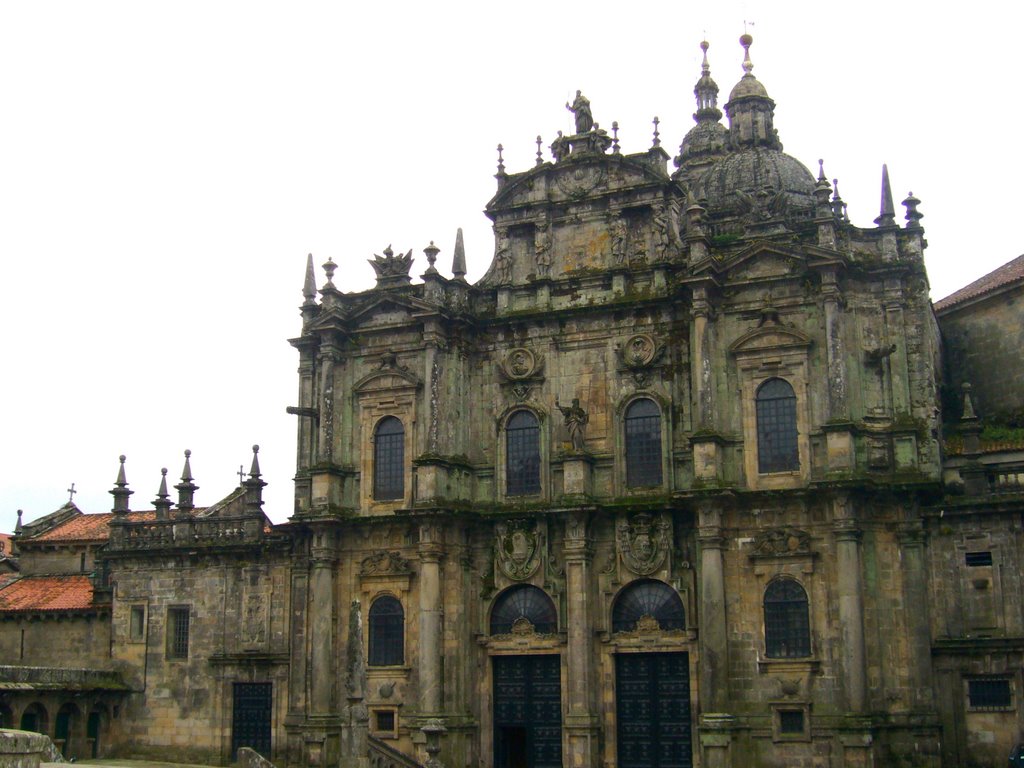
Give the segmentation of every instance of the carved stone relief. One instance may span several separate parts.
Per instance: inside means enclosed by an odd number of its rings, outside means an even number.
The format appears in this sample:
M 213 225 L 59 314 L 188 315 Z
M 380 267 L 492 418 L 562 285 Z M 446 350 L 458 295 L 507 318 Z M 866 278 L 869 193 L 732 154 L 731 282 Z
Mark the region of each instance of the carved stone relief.
M 412 571 L 409 561 L 396 551 L 379 551 L 363 559 L 360 570 L 361 576 L 388 575 L 407 575 Z
M 640 513 L 628 518 L 622 518 L 617 522 L 616 537 L 619 556 L 626 568 L 639 576 L 649 576 L 664 567 L 672 546 L 671 525 L 666 515 L 662 514 L 656 518 L 646 513 Z
M 795 528 L 781 527 L 767 530 L 760 533 L 754 539 L 751 557 L 781 557 L 804 556 L 811 554 L 811 538 L 809 533 Z
M 526 520 L 512 520 L 496 524 L 495 561 L 497 569 L 508 578 L 514 581 L 522 581 L 528 579 L 537 572 L 546 550 L 546 539 L 544 530 L 537 525 L 536 521 Z

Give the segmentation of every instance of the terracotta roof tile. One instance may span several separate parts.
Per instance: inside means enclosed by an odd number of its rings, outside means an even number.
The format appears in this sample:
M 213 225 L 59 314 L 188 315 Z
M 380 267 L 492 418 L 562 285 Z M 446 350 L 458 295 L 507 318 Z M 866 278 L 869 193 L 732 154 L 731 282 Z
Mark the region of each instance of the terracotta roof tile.
M 58 576 L 32 576 L 20 578 L 0 589 L 0 611 L 21 612 L 52 611 L 83 609 L 92 607 L 93 587 L 90 578 L 84 574 Z
M 982 296 L 1003 286 L 1018 281 L 1024 281 L 1024 255 L 1022 255 L 935 303 L 934 307 L 937 313 L 968 300 Z
M 114 517 L 114 513 L 102 513 L 98 514 L 85 514 L 75 517 L 30 540 L 32 541 L 106 541 L 109 537 L 109 523 Z M 127 519 L 131 522 L 141 522 L 155 520 L 155 511 L 150 511 L 128 512 Z

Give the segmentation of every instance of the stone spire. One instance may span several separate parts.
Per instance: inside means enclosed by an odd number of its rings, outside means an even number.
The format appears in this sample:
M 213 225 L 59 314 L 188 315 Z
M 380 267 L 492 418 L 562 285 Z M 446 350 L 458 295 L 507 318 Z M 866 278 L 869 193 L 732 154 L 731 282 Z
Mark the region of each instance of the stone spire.
M 17 535 L 21 533 L 23 525 L 22 522 L 23 510 L 19 509 L 17 511 L 17 520 L 16 525 L 14 530 L 14 534 Z
M 880 227 L 888 227 L 895 226 L 895 213 L 893 199 L 887 166 L 883 163 L 882 170 L 882 180 L 881 193 L 880 214 L 873 222 Z
M 710 67 L 707 54 L 709 44 L 706 40 L 699 43 L 703 53 L 701 74 L 694 88 L 697 110 L 693 115 L 696 124 L 685 136 L 679 148 L 679 155 L 673 158 L 674 165 L 695 178 L 715 160 L 725 155 L 727 151 L 727 129 L 721 124 L 722 112 L 717 106 L 718 84 L 710 77 Z
M 456 240 L 454 249 L 453 264 L 452 268 L 453 278 L 458 281 L 465 282 L 466 268 L 466 259 L 462 227 L 457 229 Z
M 165 520 L 169 519 L 169 512 L 172 505 L 168 492 L 167 482 L 166 478 L 168 469 L 162 467 L 161 474 L 161 480 L 156 499 L 153 502 L 157 520 Z
M 307 258 L 303 291 L 302 291 L 304 299 L 303 306 L 314 305 L 317 294 L 317 289 L 312 254 L 310 253 Z
M 124 454 L 119 457 L 120 464 L 115 486 L 109 493 L 114 497 L 114 503 L 111 511 L 117 514 L 125 514 L 129 512 L 129 498 L 134 492 L 129 490 L 125 472 L 125 464 L 126 458 Z
M 186 513 L 191 512 L 194 508 L 194 494 L 198 487 L 194 484 L 190 466 L 190 459 L 191 451 L 187 449 L 184 452 L 185 460 L 180 483 L 174 486 L 178 493 L 178 507 L 180 511 Z M 310 257 L 310 267 L 312 262 Z
M 243 486 L 246 491 L 246 499 L 245 503 L 248 511 L 253 512 L 261 512 L 262 504 L 262 490 L 267 484 L 261 478 L 258 456 L 259 445 L 252 445 L 253 457 L 248 479 L 243 482 Z
M 774 101 L 770 99 L 765 88 L 752 74 L 753 66 L 749 50 L 753 40 L 751 35 L 744 33 L 739 41 L 744 50 L 744 57 L 742 65 L 744 75 L 732 90 L 725 109 L 730 125 L 730 142 L 735 150 L 750 147 L 762 147 L 781 150 L 782 145 L 773 126 Z

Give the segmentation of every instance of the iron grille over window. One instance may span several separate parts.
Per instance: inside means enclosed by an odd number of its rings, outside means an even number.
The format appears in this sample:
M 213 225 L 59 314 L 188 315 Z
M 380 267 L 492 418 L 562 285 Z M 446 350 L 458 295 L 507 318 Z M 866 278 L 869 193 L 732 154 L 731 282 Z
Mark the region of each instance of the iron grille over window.
M 988 709 L 995 710 L 1008 709 L 1012 707 L 1012 697 L 1009 679 L 993 679 L 977 679 L 968 681 L 968 690 L 969 704 L 972 709 Z
M 167 657 L 173 659 L 184 659 L 188 657 L 189 645 L 189 635 L 190 613 L 188 607 L 172 607 L 167 610 L 168 628 Z
M 510 588 L 501 594 L 496 601 L 491 614 L 490 631 L 491 635 L 511 634 L 514 623 L 522 619 L 528 620 L 538 634 L 550 634 L 556 632 L 557 616 L 554 604 L 548 595 L 538 588 L 530 585 L 521 585 Z
M 402 424 L 397 418 L 388 416 L 379 422 L 375 431 L 374 454 L 374 476 L 373 497 L 377 500 L 388 500 L 401 499 L 404 494 L 404 429 Z
M 537 418 L 530 411 L 518 411 L 509 418 L 506 428 L 506 455 L 507 494 L 511 496 L 538 494 L 540 490 L 540 453 L 539 444 L 540 432 Z
M 383 596 L 374 601 L 369 612 L 369 656 L 368 665 L 373 666 L 388 666 L 404 664 L 404 611 L 399 600 L 390 596 Z
M 803 710 L 780 710 L 778 714 L 779 716 L 779 733 L 783 735 L 800 735 L 804 733 L 804 714 Z
M 796 416 L 796 396 L 790 384 L 782 379 L 775 378 L 764 382 L 759 388 L 756 395 L 756 408 L 758 455 L 758 472 L 765 473 L 799 470 Z
M 635 401 L 627 408 L 624 421 L 625 433 L 626 483 L 630 487 L 640 487 L 657 486 L 662 483 L 662 454 L 660 409 L 652 400 L 644 398 Z
M 667 584 L 653 579 L 636 582 L 625 588 L 616 600 L 613 608 L 612 623 L 613 632 L 630 631 L 635 629 L 638 621 L 645 616 L 656 619 L 661 630 L 680 630 L 685 628 L 685 609 L 677 592 Z
M 764 609 L 766 656 L 772 658 L 796 658 L 810 656 L 810 638 L 807 595 L 802 586 L 792 579 L 777 579 L 769 584 L 765 591 L 764 600 Z

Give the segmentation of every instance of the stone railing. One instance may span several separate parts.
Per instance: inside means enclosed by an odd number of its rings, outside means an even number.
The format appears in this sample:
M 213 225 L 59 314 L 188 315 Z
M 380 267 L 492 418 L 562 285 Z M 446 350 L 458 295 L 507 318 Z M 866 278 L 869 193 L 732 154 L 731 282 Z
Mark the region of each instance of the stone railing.
M 275 768 L 274 764 L 254 750 L 248 747 L 240 747 L 238 750 L 235 765 L 239 768 Z
M 42 763 L 63 763 L 64 759 L 60 752 L 48 736 L 33 732 L 14 730 L 0 729 L 0 765 L 4 768 L 37 768 Z
M 1024 493 L 1024 467 L 1010 467 L 997 469 L 988 473 L 990 492 L 993 494 L 1013 494 Z
M 245 544 L 259 541 L 263 534 L 263 518 L 255 516 L 205 519 L 199 518 L 137 522 L 129 522 L 111 525 L 111 548 L 128 550 L 172 547 L 216 546 Z
M 368 736 L 368 743 L 369 763 L 372 768 L 425 768 L 413 758 L 389 746 L 381 740 L 373 736 Z

